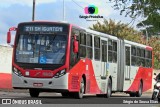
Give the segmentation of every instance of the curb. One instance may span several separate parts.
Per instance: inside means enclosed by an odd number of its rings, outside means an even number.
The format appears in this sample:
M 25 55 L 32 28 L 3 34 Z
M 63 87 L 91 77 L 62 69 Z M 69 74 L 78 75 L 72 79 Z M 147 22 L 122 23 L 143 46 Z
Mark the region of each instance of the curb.
M 12 75 L 7 73 L 0 73 L 0 89 L 12 89 Z

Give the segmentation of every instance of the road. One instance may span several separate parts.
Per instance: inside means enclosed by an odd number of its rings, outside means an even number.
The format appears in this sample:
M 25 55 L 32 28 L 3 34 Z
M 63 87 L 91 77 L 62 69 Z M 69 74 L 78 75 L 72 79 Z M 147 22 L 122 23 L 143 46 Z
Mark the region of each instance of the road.
M 21 90 L 17 91 L 6 91 L 2 90 L 4 91 L 0 91 L 0 98 L 6 99 L 7 98 L 11 98 L 13 101 L 13 99 L 18 100 L 36 100 L 41 101 L 38 103 L 47 104 L 156 104 L 159 102 L 157 101 L 150 101 L 151 95 L 153 93 L 144 93 L 141 98 L 135 97 L 131 97 L 127 94 L 123 93 L 119 93 L 113 94 L 111 98 L 108 99 L 103 97 L 97 97 L 94 95 L 85 95 L 83 99 L 78 99 L 66 97 L 62 97 L 61 94 L 57 93 L 49 93 L 43 92 L 45 93 L 40 93 L 40 96 L 37 98 L 31 98 L 28 92 L 28 90 L 22 91 Z M 15 103 L 17 103 L 16 101 Z

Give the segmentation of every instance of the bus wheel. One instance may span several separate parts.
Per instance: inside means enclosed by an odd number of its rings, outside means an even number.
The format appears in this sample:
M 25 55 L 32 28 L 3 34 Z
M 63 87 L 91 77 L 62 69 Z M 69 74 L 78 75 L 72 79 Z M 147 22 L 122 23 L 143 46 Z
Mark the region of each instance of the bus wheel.
M 83 97 L 84 91 L 85 93 L 85 88 L 84 79 L 82 77 L 80 85 L 80 89 L 79 92 L 75 93 L 75 97 L 78 99 L 82 99 Z
M 66 93 L 62 93 L 60 94 L 64 97 L 68 97 L 69 95 L 69 93 L 65 92 Z
M 107 93 L 106 97 L 109 98 L 111 96 L 112 92 L 112 84 L 110 79 L 109 78 L 108 83 L 107 87 L 108 85 L 107 89 Z
M 34 89 L 29 89 L 30 96 L 33 97 L 38 97 L 40 92 L 38 90 Z
M 142 82 L 140 82 L 139 89 L 137 93 L 136 92 L 136 97 L 141 97 L 143 88 Z
M 137 95 L 134 93 L 130 93 L 130 97 L 135 97 Z

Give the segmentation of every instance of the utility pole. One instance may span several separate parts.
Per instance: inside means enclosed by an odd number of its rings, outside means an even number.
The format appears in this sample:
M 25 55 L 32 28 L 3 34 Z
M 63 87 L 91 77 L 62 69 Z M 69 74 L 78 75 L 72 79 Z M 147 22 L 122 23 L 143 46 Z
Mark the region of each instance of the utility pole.
M 35 19 L 35 4 L 36 0 L 33 0 L 33 4 L 32 17 L 32 21 L 36 20 Z

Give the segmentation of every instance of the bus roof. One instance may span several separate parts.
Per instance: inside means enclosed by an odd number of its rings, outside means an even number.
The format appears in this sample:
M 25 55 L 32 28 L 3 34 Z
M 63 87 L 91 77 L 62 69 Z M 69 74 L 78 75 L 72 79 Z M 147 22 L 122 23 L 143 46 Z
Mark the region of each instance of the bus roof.
M 82 29 L 89 33 L 96 35 L 101 35 L 102 37 L 106 37 L 113 40 L 118 40 L 121 39 L 115 36 L 104 33 L 103 33 L 96 31 L 81 27 L 77 26 L 78 25 L 71 24 L 67 22 L 61 21 L 57 22 L 51 21 L 47 21 L 43 20 L 45 21 L 38 21 L 24 22 L 18 24 L 20 24 L 35 23 L 57 23 L 69 25 Z M 125 43 L 128 44 L 136 46 L 150 50 L 152 50 L 152 47 L 138 43 L 127 40 L 124 40 Z
M 102 37 L 106 37 L 113 40 L 116 40 L 121 39 L 115 36 L 103 33 L 96 31 L 84 28 L 81 29 L 87 30 L 85 31 L 96 35 L 101 35 Z M 129 41 L 130 40 L 125 40 L 123 41 L 127 44 L 136 46 L 142 48 L 149 50 L 152 50 L 152 47 L 145 45 L 135 42 Z

